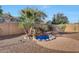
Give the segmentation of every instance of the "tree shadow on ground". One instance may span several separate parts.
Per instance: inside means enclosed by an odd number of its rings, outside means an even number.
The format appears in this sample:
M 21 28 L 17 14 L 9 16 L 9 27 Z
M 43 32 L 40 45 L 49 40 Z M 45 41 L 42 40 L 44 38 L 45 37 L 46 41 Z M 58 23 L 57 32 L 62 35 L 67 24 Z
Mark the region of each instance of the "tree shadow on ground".
M 79 33 L 79 32 L 59 32 L 59 34 L 63 34 L 61 35 L 66 34 L 75 34 Z
M 15 38 L 20 36 L 24 34 L 14 34 L 12 35 L 8 35 L 0 36 L 0 40 L 11 39 L 11 38 Z
M 69 38 L 77 40 L 79 40 L 79 32 L 60 32 L 59 34 L 63 37 Z

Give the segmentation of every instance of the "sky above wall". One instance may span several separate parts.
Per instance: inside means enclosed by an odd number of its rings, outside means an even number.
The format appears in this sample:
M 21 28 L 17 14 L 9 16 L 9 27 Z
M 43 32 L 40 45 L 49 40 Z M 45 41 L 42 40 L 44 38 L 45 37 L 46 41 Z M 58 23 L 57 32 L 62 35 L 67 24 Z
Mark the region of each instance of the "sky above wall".
M 65 16 L 67 16 L 71 24 L 72 23 L 79 22 L 79 5 L 3 5 L 2 8 L 5 14 L 6 13 L 11 13 L 11 15 L 15 16 L 19 16 L 20 14 L 21 9 L 26 8 L 28 7 L 37 9 L 42 11 L 46 13 L 48 17 L 46 18 L 47 22 L 48 20 L 52 20 L 53 15 L 57 13 L 64 13 Z

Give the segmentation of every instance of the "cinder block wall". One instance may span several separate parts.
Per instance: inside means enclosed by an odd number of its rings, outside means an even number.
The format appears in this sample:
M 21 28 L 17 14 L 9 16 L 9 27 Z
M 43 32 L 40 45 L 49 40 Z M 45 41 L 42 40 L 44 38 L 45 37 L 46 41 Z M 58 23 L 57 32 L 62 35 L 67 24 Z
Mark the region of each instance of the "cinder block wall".
M 23 29 L 19 28 L 17 23 L 0 23 L 0 36 L 6 35 L 19 34 L 24 33 Z
M 17 23 L 0 23 L 0 36 L 8 35 L 19 34 L 24 33 L 24 30 L 20 28 L 19 28 Z M 66 24 L 65 32 L 79 32 L 79 24 Z

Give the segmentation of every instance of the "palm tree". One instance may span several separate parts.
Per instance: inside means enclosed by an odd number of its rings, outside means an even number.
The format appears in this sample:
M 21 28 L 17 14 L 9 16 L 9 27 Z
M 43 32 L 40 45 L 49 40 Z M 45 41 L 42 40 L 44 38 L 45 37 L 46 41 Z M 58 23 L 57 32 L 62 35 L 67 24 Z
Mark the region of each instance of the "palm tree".
M 31 31 L 31 30 L 36 23 L 41 23 L 39 22 L 43 20 L 44 19 L 46 19 L 44 18 L 48 16 L 43 12 L 36 9 L 28 8 L 24 9 L 22 9 L 21 12 L 20 20 L 19 25 L 20 27 L 24 28 L 25 33 L 27 33 L 26 29 L 30 29 L 30 33 Z

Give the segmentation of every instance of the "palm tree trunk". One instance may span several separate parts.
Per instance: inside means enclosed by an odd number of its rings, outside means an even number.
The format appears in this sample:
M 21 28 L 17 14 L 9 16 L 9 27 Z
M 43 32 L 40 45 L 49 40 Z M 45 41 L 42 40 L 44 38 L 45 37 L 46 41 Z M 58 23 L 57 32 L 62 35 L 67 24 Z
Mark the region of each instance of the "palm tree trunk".
M 26 35 L 28 32 L 27 30 L 26 32 L 26 27 L 27 26 L 23 25 L 24 27 L 24 31 Z
M 28 34 L 28 30 L 26 30 L 25 24 L 24 26 L 24 30 L 25 34 L 24 39 L 29 39 Z

